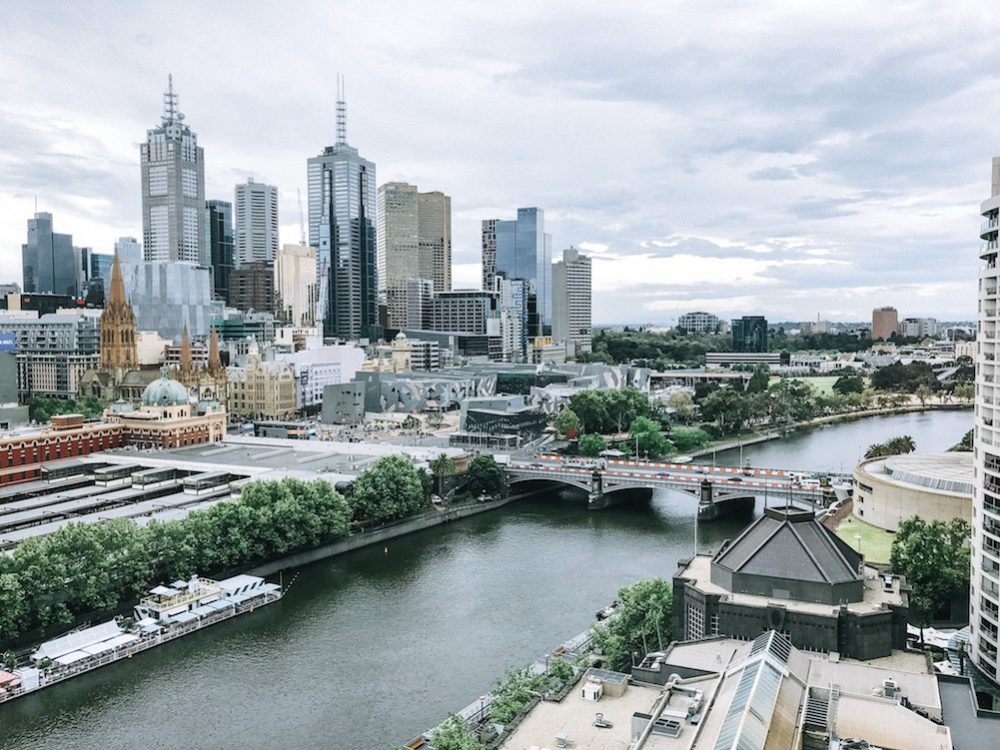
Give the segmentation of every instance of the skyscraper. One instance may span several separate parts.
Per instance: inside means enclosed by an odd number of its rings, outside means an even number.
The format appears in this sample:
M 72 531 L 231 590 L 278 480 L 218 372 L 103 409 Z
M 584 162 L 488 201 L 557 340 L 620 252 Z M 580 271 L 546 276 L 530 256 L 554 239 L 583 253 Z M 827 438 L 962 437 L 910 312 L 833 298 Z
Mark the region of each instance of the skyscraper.
M 28 220 L 27 243 L 22 245 L 22 259 L 23 285 L 25 293 L 44 293 L 67 294 L 73 296 L 77 295 L 77 266 L 71 235 L 54 233 L 52 214 L 42 212 L 35 214 L 34 218 Z
M 971 656 L 979 670 L 994 682 L 998 681 L 998 646 L 1000 639 L 1000 507 L 1000 408 L 997 404 L 997 367 L 996 354 L 1000 340 L 996 318 L 999 303 L 997 258 L 1000 223 L 1000 156 L 992 159 L 991 194 L 981 205 L 982 216 L 980 257 L 984 264 L 979 271 L 979 304 L 976 355 L 976 398 L 974 440 L 974 486 L 972 519 L 970 599 Z
M 574 354 L 592 351 L 592 284 L 591 259 L 572 247 L 563 252 L 563 258 L 555 263 L 553 268 L 552 335 L 554 341 L 573 345 Z
M 226 300 L 228 293 L 229 276 L 234 266 L 234 237 L 232 221 L 232 205 L 229 201 L 209 200 L 206 204 L 206 210 L 211 266 L 213 274 L 213 294 L 216 299 Z
M 265 262 L 272 263 L 278 251 L 278 191 L 276 187 L 256 182 L 251 178 L 246 183 L 238 184 L 235 189 L 235 266 L 239 267 L 245 264 L 255 262 Z
M 114 253 L 119 259 L 121 263 L 128 263 L 139 262 L 143 260 L 142 246 L 136 238 L 132 237 L 121 237 L 114 243 Z
M 211 261 L 208 242 L 207 219 L 204 209 L 204 150 L 197 145 L 197 136 L 184 121 L 184 115 L 178 111 L 178 99 L 169 76 L 167 91 L 164 95 L 164 109 L 160 126 L 147 131 L 146 142 L 140 145 L 144 252 L 146 261 L 183 261 L 208 266 Z
M 275 260 L 274 272 L 275 278 L 275 311 L 278 318 L 285 323 L 297 326 L 313 326 L 316 301 L 316 249 L 306 245 L 288 244 L 282 246 Z
M 358 150 L 346 143 L 346 105 L 340 93 L 337 104 L 337 142 L 308 161 L 309 244 L 318 249 L 317 262 L 319 290 L 316 321 L 322 328 L 325 337 L 337 337 L 348 340 L 366 337 L 374 340 L 379 337 L 378 317 L 375 214 L 376 202 L 376 185 L 375 164 L 359 156 Z
M 378 187 L 378 276 L 380 293 L 384 293 L 387 307 L 387 325 L 392 328 L 404 328 L 407 313 L 406 296 L 406 284 L 409 279 L 431 278 L 429 264 L 420 262 L 419 201 L 417 187 L 403 182 L 390 182 Z
M 430 275 L 420 277 L 433 279 L 435 290 L 449 292 L 452 288 L 451 276 L 452 254 L 451 225 L 451 198 L 440 191 L 418 193 L 418 228 L 421 263 L 430 262 Z
M 551 235 L 544 232 L 544 211 L 539 208 L 518 208 L 517 220 L 485 220 L 482 227 L 483 266 L 484 284 L 489 281 L 491 285 L 483 288 L 492 289 L 492 275 L 501 276 L 510 280 L 525 280 L 528 284 L 528 305 L 525 329 L 527 337 L 544 336 L 552 324 L 551 309 L 552 292 Z
M 892 335 L 899 332 L 899 326 L 898 313 L 895 307 L 886 307 L 874 308 L 872 319 L 872 340 L 884 340 L 888 341 Z

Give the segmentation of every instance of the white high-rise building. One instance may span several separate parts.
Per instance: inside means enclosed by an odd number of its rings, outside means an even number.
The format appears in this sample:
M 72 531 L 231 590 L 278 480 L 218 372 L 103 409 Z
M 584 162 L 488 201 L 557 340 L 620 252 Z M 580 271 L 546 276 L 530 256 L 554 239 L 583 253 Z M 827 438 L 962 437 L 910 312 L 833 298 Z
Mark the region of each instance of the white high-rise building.
M 972 524 L 970 599 L 971 652 L 973 660 L 981 672 L 994 682 L 998 680 L 998 645 L 1000 641 L 1000 379 L 997 358 L 1000 347 L 997 318 L 1000 301 L 997 260 L 1000 223 L 1000 156 L 992 159 L 991 196 L 980 205 L 984 220 L 980 232 L 981 241 L 980 256 L 984 263 L 979 273 L 979 330 L 977 338 L 974 449 L 974 486 Z
M 141 243 L 134 237 L 121 237 L 114 243 L 114 254 L 118 256 L 120 262 L 125 263 L 139 262 L 143 260 L 142 247 Z
M 572 247 L 563 252 L 563 259 L 553 264 L 552 279 L 553 298 L 552 303 L 553 316 L 552 329 L 552 337 L 555 342 L 570 345 L 574 354 L 592 351 L 592 282 L 591 259 Z
M 317 298 L 316 249 L 306 245 L 284 245 L 276 256 L 274 265 L 276 302 L 276 313 L 278 318 L 285 323 L 295 326 L 312 326 L 314 322 L 315 307 Z
M 197 136 L 184 121 L 184 115 L 178 111 L 178 99 L 173 89 L 171 76 L 168 80 L 168 89 L 164 96 L 164 109 L 160 126 L 147 131 L 146 142 L 140 145 L 144 256 L 146 261 L 184 261 L 208 267 L 211 263 L 204 192 L 205 175 L 203 149 L 197 145 Z
M 234 224 L 235 244 L 234 261 L 236 268 L 252 262 L 273 262 L 278 252 L 279 230 L 278 207 L 278 192 L 277 187 L 256 182 L 249 178 L 246 183 L 238 184 L 235 189 L 235 219 Z

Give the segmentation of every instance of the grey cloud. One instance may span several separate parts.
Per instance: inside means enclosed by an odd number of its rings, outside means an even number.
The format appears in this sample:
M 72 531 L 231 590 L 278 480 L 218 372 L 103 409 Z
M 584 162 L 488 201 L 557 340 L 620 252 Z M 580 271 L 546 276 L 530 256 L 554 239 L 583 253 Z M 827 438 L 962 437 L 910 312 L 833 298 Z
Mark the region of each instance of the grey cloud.
M 786 180 L 794 180 L 799 178 L 797 171 L 793 169 L 784 167 L 769 167 L 752 172 L 747 175 L 750 180 L 767 180 L 771 181 Z

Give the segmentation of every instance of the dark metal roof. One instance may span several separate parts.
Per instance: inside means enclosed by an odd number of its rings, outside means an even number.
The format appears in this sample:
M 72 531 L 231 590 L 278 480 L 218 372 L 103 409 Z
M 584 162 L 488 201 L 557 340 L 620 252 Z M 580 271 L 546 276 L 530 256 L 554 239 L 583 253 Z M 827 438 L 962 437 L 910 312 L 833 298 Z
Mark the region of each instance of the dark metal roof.
M 736 540 L 717 555 L 713 562 L 733 572 L 830 584 L 843 583 L 860 580 L 860 555 L 837 544 L 834 534 L 819 523 L 811 512 L 793 508 L 768 508 L 762 517 L 748 527 Z

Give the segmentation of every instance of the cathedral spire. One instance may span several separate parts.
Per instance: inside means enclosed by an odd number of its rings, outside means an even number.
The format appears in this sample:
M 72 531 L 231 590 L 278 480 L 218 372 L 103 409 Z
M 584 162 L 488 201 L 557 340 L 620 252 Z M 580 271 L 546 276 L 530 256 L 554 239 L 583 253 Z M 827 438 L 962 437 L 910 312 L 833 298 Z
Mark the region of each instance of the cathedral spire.
M 113 260 L 110 291 L 100 321 L 100 368 L 109 370 L 134 368 L 138 366 L 137 345 L 137 333 L 134 312 L 126 297 L 119 259 L 116 253 Z
M 193 362 L 191 344 L 187 324 L 185 323 L 182 334 L 181 350 L 180 355 L 180 369 L 182 374 L 190 374 L 193 370 Z
M 113 260 L 111 284 L 109 296 L 106 305 L 108 307 L 125 305 L 127 301 L 126 299 L 123 279 L 121 271 L 119 258 L 116 252 Z
M 222 371 L 221 358 L 220 358 L 218 337 L 216 328 L 213 326 L 211 330 L 207 366 L 210 373 L 217 374 Z

